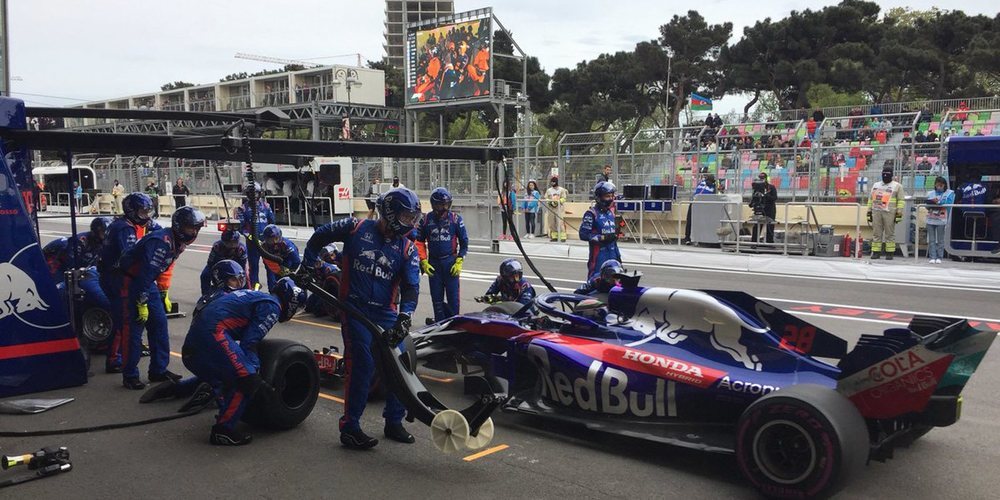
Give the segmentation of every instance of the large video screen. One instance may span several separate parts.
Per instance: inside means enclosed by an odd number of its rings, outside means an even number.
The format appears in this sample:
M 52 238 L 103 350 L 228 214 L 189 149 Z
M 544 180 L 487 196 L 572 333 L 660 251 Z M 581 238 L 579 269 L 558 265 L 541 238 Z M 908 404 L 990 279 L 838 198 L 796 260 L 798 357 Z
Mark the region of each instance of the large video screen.
M 407 106 L 411 106 L 488 95 L 491 87 L 491 35 L 490 18 L 487 18 L 408 31 L 407 86 Z

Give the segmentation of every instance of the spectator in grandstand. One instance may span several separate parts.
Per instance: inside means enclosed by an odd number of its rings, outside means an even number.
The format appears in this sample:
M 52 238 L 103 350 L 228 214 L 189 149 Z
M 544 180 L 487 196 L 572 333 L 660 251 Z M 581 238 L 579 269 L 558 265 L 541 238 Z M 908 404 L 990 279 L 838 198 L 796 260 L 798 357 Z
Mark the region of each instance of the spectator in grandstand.
M 190 194 L 190 190 L 185 186 L 183 178 L 178 178 L 175 184 L 172 188 L 172 193 L 174 200 L 176 209 L 186 206 L 186 202 L 187 198 Z
M 816 108 L 813 113 L 812 116 L 813 120 L 818 124 L 821 124 L 825 118 L 825 115 L 821 108 Z
M 883 114 L 883 110 L 879 102 L 876 102 L 876 103 L 872 105 L 869 111 L 870 116 L 871 115 L 879 115 Z
M 810 139 L 814 139 L 817 127 L 817 123 L 813 117 L 810 117 L 806 123 L 807 134 Z
M 912 144 L 913 140 L 911 136 L 909 131 L 904 131 L 903 134 L 901 141 L 902 144 Z
M 921 157 L 920 161 L 917 166 L 917 170 L 925 171 L 929 171 L 932 169 L 932 165 L 926 155 Z
M 930 110 L 929 106 L 925 104 L 919 113 L 918 121 L 921 122 L 928 122 L 928 123 L 932 121 L 933 115 Z
M 965 121 L 968 116 L 969 107 L 965 101 L 961 101 L 958 107 L 954 116 L 954 119 L 958 121 Z
M 939 139 L 938 135 L 935 131 L 931 130 L 926 134 L 926 142 L 935 146 Z

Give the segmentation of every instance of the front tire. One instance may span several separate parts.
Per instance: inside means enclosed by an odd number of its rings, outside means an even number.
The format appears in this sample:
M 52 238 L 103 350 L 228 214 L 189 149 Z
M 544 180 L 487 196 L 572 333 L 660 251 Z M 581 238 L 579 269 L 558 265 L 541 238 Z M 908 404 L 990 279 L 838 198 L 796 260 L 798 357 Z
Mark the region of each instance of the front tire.
M 865 422 L 856 408 L 848 399 L 831 389 L 816 385 L 803 384 L 773 392 L 759 399 L 743 412 L 737 426 L 736 458 L 742 473 L 765 496 L 776 498 L 826 497 L 838 492 L 867 461 L 870 447 L 868 432 Z

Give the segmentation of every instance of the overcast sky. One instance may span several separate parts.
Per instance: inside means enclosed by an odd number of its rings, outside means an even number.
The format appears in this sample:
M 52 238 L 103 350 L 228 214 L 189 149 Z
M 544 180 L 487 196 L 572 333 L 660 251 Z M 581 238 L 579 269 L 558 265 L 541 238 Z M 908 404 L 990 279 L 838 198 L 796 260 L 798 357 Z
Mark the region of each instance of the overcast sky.
M 197 83 L 212 83 L 229 73 L 277 68 L 264 63 L 234 59 L 233 54 L 242 52 L 294 59 L 311 59 L 360 51 L 364 59 L 377 60 L 383 56 L 384 2 L 377 0 L 297 0 L 290 2 L 275 0 L 88 0 L 9 0 L 11 74 L 22 79 L 11 83 L 14 94 L 34 105 L 65 105 L 155 91 L 165 82 L 181 80 Z M 525 51 L 538 57 L 548 72 L 609 52 L 630 49 L 639 41 L 656 38 L 659 25 L 695 6 L 711 23 L 733 22 L 735 40 L 745 27 L 765 17 L 780 18 L 792 10 L 822 7 L 835 1 L 748 0 L 705 0 L 693 3 L 656 0 L 575 0 L 571 1 L 499 0 L 492 2 L 495 13 Z M 997 14 L 996 0 L 969 0 L 948 5 L 971 13 Z M 919 10 L 942 4 L 940 0 L 879 1 L 884 9 L 905 5 Z M 492 5 L 470 0 L 456 0 L 456 9 L 462 11 Z M 356 59 L 315 59 L 317 63 L 353 63 Z M 740 102 L 729 99 L 716 109 L 724 113 Z

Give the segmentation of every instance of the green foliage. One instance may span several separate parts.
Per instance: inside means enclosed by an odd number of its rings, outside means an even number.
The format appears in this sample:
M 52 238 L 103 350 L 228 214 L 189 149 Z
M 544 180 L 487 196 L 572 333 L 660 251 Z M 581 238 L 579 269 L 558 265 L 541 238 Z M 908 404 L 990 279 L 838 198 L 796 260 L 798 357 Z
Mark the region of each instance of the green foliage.
M 188 82 L 180 81 L 176 81 L 174 82 L 168 83 L 161 85 L 161 91 L 166 91 L 178 89 L 195 86 L 196 84 Z
M 385 83 L 386 87 L 385 92 L 386 106 L 399 108 L 403 107 L 405 92 L 403 71 L 384 61 L 366 61 L 369 68 L 383 71 L 385 76 Z
M 240 72 L 230 74 L 219 80 L 220 82 L 224 82 L 240 80 L 249 78 L 281 73 L 304 70 L 306 67 L 296 64 L 288 64 L 280 69 L 262 70 L 254 73 Z
M 837 92 L 830 84 L 822 83 L 812 85 L 806 93 L 806 98 L 812 107 L 826 107 L 849 106 L 870 102 L 868 96 L 861 92 Z

